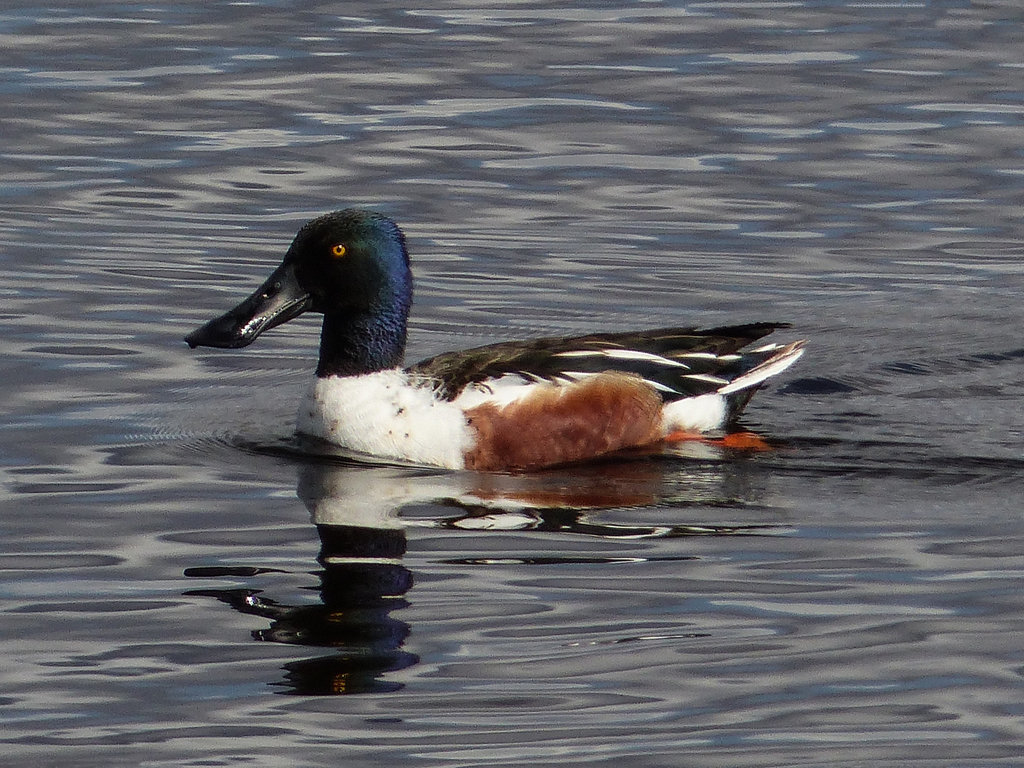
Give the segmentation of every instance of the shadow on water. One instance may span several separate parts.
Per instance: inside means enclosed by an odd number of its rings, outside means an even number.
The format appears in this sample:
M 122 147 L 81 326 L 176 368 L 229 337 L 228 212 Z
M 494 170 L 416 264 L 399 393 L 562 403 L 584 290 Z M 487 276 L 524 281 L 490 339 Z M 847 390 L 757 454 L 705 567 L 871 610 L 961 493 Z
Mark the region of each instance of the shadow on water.
M 598 521 L 596 514 L 615 508 L 653 507 L 669 502 L 674 510 L 691 506 L 750 507 L 756 496 L 742 470 L 743 461 L 679 462 L 679 456 L 617 461 L 592 466 L 524 475 L 456 473 L 401 467 L 367 465 L 341 459 L 314 457 L 299 452 L 297 494 L 308 510 L 320 540 L 315 604 L 292 605 L 277 601 L 256 588 L 194 589 L 184 594 L 212 597 L 241 613 L 267 619 L 270 626 L 252 631 L 253 640 L 328 649 L 332 652 L 284 664 L 284 679 L 273 684 L 284 694 L 323 695 L 396 692 L 404 686 L 388 676 L 418 663 L 419 657 L 402 649 L 411 627 L 391 614 L 410 605 L 407 595 L 414 583 L 413 572 L 403 564 L 409 529 L 583 536 L 607 539 L 650 539 L 768 534 L 781 530 L 779 525 L 669 524 L 626 524 Z M 468 567 L 502 564 L 555 565 L 697 559 L 690 555 L 635 557 L 563 555 L 557 553 L 533 556 L 445 558 L 439 563 Z M 255 579 L 280 569 L 218 566 L 186 568 L 186 577 Z M 725 456 L 708 445 L 696 449 L 703 459 Z M 281 447 L 248 446 L 249 451 L 281 453 Z

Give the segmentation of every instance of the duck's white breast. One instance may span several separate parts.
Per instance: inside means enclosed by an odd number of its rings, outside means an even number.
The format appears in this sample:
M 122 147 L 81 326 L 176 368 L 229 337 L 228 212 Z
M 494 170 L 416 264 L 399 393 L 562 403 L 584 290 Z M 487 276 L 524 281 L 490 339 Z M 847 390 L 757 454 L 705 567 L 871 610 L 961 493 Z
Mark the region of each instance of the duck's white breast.
M 463 468 L 465 452 L 473 445 L 473 434 L 462 409 L 450 402 L 438 400 L 430 387 L 418 385 L 398 368 L 359 376 L 317 378 L 299 410 L 297 424 L 298 431 L 362 453 L 455 469 Z

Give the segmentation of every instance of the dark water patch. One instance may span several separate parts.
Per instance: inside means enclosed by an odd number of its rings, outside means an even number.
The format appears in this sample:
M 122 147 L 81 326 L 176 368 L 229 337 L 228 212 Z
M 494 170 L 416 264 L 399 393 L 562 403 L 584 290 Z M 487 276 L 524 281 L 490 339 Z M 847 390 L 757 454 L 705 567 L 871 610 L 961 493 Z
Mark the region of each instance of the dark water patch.
M 76 736 L 74 731 L 59 733 L 42 738 L 37 742 L 15 738 L 10 740 L 11 744 L 28 743 L 35 745 L 57 747 L 118 746 L 138 744 L 152 745 L 161 744 L 180 739 L 201 738 L 222 739 L 244 739 L 252 735 L 252 726 L 234 726 L 215 725 L 202 727 L 195 726 L 167 727 L 156 729 L 133 728 L 131 732 L 91 734 L 87 736 Z M 259 731 L 264 737 L 282 736 L 288 733 L 288 729 L 261 725 Z
M 826 377 L 819 376 L 798 378 L 787 382 L 779 391 L 783 394 L 808 395 L 831 395 L 844 394 L 858 391 L 858 388 L 846 383 Z
M 246 543 L 273 546 L 308 540 L 308 532 L 304 526 L 273 528 L 253 527 L 234 530 L 230 529 L 223 530 L 205 529 L 198 531 L 180 531 L 164 533 L 161 538 L 167 542 L 191 544 L 206 544 L 237 545 Z
M 62 611 L 69 614 L 123 614 L 142 611 L 154 611 L 178 606 L 175 602 L 150 600 L 142 601 L 123 600 L 113 601 L 90 601 L 81 599 L 63 604 Z M 13 613 L 50 613 L 54 607 L 48 603 L 28 604 L 11 609 Z
M 987 368 L 1017 361 L 1024 357 L 1024 349 L 1013 349 L 1003 352 L 992 352 L 972 354 L 952 359 L 937 359 L 909 362 L 892 362 L 882 365 L 883 370 L 902 375 L 924 375 L 941 377 L 952 374 L 978 370 L 983 370 Z
M 640 635 L 629 637 L 624 637 L 600 641 L 592 641 L 591 644 L 596 645 L 618 645 L 628 643 L 669 642 L 679 640 L 691 640 L 711 637 L 710 633 L 693 632 L 689 633 L 658 635 Z
M 931 366 L 922 363 L 902 362 L 887 363 L 882 366 L 882 370 L 893 373 L 904 375 L 929 375 L 934 373 Z
M 49 553 L 29 554 L 25 553 L 13 554 L 0 554 L 0 570 L 25 571 L 50 571 L 64 569 L 91 568 L 108 568 L 117 566 L 125 562 L 124 558 L 110 555 L 61 553 Z
M 1019 555 L 1021 541 L 1019 537 L 1007 537 L 1007 538 L 941 542 L 936 542 L 927 550 L 931 553 L 957 557 L 984 558 L 998 558 L 1015 557 Z
M 74 474 L 74 470 L 65 467 L 43 466 L 35 466 L 33 467 L 12 467 L 5 469 L 9 474 L 15 476 L 50 475 L 70 475 Z
M 67 482 L 55 483 L 18 483 L 10 486 L 15 493 L 28 494 L 64 494 L 105 493 L 122 490 L 128 487 L 123 483 L 100 483 L 78 482 Z
M 25 348 L 25 352 L 44 354 L 92 357 L 135 355 L 139 352 L 132 350 L 98 346 L 65 345 L 67 346 L 42 346 Z

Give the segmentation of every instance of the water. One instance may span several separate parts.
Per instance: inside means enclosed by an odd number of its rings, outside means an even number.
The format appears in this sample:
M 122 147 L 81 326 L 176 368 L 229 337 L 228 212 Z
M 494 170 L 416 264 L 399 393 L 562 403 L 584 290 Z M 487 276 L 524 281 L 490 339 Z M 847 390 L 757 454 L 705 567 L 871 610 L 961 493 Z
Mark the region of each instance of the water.
M 1022 373 L 1020 204 L 1024 174 L 1019 11 L 1010 3 L 666 3 L 608 4 L 180 3 L 7 4 L 0 13 L 2 162 L 0 218 L 3 378 L 0 736 L 7 764 L 88 765 L 703 765 L 1018 765 L 1022 751 Z M 247 293 L 270 271 L 303 219 L 345 205 L 373 206 L 406 227 L 418 277 L 409 359 L 516 336 L 664 325 L 788 320 L 810 344 L 804 360 L 750 406 L 745 423 L 779 445 L 775 451 L 742 455 L 693 446 L 672 454 L 512 478 L 311 460 L 290 436 L 295 401 L 305 386 L 317 344 L 314 319 L 291 322 L 244 351 L 188 351 L 181 336 Z

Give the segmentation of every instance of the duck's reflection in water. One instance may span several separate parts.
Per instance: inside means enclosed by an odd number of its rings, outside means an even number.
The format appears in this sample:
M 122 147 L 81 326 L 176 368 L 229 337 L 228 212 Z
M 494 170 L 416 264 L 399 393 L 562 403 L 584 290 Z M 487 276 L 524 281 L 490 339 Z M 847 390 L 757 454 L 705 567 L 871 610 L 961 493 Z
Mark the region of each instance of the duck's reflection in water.
M 276 602 L 255 589 L 194 589 L 187 594 L 212 596 L 240 612 L 267 618 L 271 626 L 252 632 L 257 640 L 333 649 L 332 653 L 285 664 L 285 681 L 276 683 L 281 692 L 308 695 L 395 691 L 403 686 L 387 675 L 417 663 L 418 657 L 401 649 L 411 628 L 392 613 L 408 605 L 405 595 L 413 585 L 413 574 L 400 562 L 406 550 L 406 527 L 429 527 L 455 530 L 538 531 L 616 538 L 645 538 L 753 534 L 775 526 L 688 525 L 630 525 L 598 522 L 595 512 L 614 507 L 641 507 L 667 502 L 673 506 L 735 504 L 737 493 L 749 502 L 749 487 L 736 476 L 734 463 L 694 464 L 691 472 L 676 462 L 628 461 L 521 476 L 442 472 L 406 468 L 308 460 L 299 467 L 298 495 L 307 507 L 320 537 L 319 605 L 289 605 Z M 266 570 L 247 568 L 188 568 L 187 577 L 255 577 Z M 524 557 L 511 553 L 500 562 L 580 562 L 579 557 Z M 496 561 L 492 557 L 450 561 L 469 565 Z M 612 562 L 624 558 L 589 558 Z
M 271 620 L 268 628 L 252 631 L 255 640 L 333 649 L 332 653 L 285 664 L 285 680 L 277 684 L 282 692 L 309 695 L 395 691 L 402 686 L 382 676 L 415 664 L 419 658 L 402 650 L 410 626 L 390 614 L 409 604 L 404 596 L 413 584 L 412 573 L 399 562 L 406 549 L 406 536 L 401 528 L 375 528 L 358 525 L 317 524 L 322 546 L 317 560 L 323 568 L 317 572 L 320 604 L 286 605 L 264 596 L 260 589 L 191 590 L 188 594 L 213 596 L 241 612 Z M 188 568 L 187 577 L 259 576 L 258 569 Z

